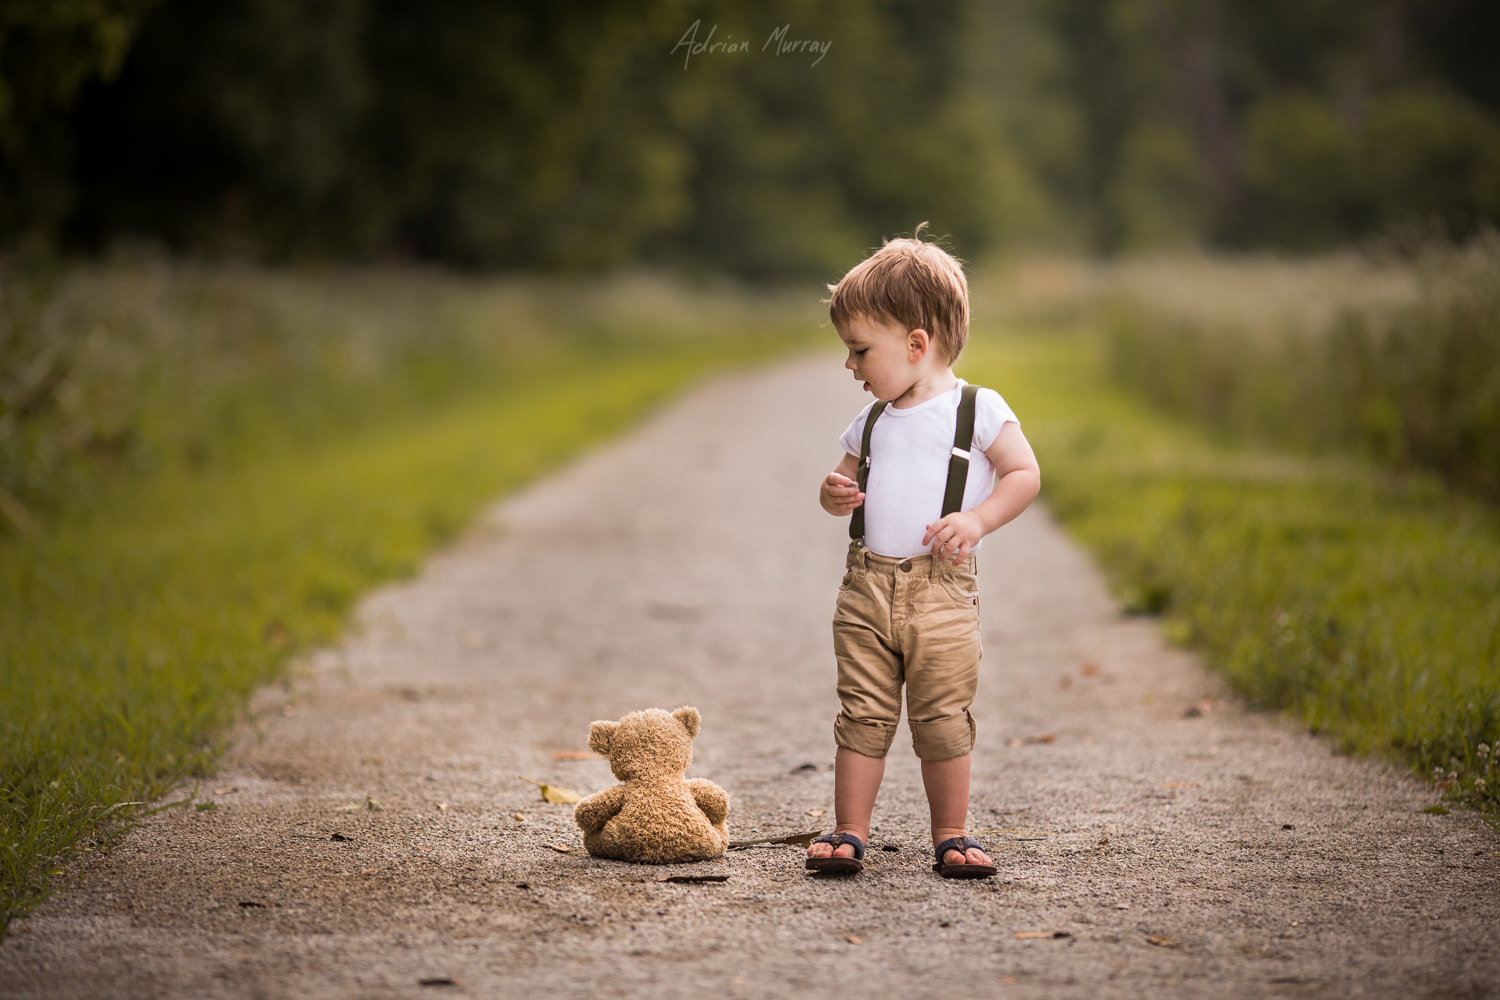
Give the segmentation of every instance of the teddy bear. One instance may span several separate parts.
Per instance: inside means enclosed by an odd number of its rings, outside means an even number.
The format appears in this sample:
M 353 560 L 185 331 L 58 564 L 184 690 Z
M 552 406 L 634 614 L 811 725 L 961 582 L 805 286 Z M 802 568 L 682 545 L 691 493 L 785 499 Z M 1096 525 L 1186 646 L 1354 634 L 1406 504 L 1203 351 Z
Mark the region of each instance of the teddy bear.
M 582 829 L 585 847 L 591 855 L 611 859 L 656 864 L 701 861 L 721 856 L 728 847 L 727 818 L 730 803 L 726 792 L 712 781 L 683 777 L 691 762 L 691 746 L 702 721 L 697 709 L 686 705 L 670 713 L 658 708 L 629 713 L 618 721 L 592 722 L 587 746 L 609 760 L 612 773 L 623 782 L 580 800 L 575 807 L 575 820 Z

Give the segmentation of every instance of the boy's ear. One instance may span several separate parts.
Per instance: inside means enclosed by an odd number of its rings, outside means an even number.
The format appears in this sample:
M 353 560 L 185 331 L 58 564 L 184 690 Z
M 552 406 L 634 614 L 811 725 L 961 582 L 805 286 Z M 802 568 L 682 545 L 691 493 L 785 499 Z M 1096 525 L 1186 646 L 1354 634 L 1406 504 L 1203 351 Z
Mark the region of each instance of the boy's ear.
M 700 714 L 696 708 L 688 706 L 683 706 L 671 713 L 685 728 L 690 738 L 696 738 L 700 728 L 701 722 Z
M 588 742 L 589 749 L 602 756 L 608 757 L 612 735 L 618 727 L 619 723 L 611 721 L 596 721 L 591 724 Z
M 910 361 L 916 361 L 921 359 L 931 347 L 931 336 L 925 329 L 917 328 L 908 332 L 908 352 Z

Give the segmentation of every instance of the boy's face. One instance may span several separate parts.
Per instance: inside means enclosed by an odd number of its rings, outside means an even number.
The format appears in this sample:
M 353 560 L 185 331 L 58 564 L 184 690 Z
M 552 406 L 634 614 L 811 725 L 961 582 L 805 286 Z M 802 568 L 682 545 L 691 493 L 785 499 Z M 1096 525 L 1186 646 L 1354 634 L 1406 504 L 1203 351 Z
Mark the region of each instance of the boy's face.
M 913 332 L 897 321 L 875 320 L 856 315 L 838 334 L 848 350 L 845 367 L 853 372 L 856 379 L 878 399 L 895 400 L 904 394 L 920 375 L 909 336 Z

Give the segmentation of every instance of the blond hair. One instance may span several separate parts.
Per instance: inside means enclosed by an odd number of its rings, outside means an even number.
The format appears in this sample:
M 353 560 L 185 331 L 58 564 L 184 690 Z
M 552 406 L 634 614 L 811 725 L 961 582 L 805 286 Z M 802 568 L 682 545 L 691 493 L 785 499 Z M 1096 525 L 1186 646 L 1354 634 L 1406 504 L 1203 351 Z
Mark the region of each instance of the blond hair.
M 909 330 L 923 328 L 948 362 L 956 360 L 968 338 L 969 310 L 967 282 L 960 261 L 935 244 L 918 238 L 926 222 L 916 228 L 912 238 L 891 239 L 845 274 L 837 284 L 828 286 L 830 315 L 835 328 L 841 331 L 857 316 L 873 321 L 901 323 Z

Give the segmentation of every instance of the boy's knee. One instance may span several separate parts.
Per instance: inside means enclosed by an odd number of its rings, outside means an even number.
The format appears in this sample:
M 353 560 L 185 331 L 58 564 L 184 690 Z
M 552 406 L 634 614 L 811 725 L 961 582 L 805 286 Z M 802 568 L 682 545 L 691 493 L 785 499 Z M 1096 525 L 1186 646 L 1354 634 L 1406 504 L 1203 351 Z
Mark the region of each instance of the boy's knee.
M 966 709 L 962 714 L 932 721 L 919 722 L 908 719 L 908 725 L 912 735 L 913 745 L 916 756 L 923 761 L 941 761 L 963 756 L 971 752 L 976 742 L 976 727 L 971 715 Z
M 896 728 L 894 723 L 856 720 L 841 712 L 835 719 L 834 730 L 836 745 L 867 757 L 878 758 L 886 757 L 894 739 Z

